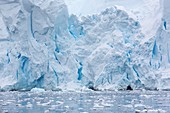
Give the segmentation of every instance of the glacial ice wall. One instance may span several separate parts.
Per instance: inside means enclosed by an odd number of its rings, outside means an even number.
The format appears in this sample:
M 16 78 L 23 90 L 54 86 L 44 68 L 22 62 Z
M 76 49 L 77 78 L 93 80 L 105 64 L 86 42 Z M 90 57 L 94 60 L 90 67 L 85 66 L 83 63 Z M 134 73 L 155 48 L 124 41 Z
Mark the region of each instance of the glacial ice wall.
M 58 61 L 54 62 L 57 45 L 57 40 L 56 42 L 57 35 L 60 35 L 66 31 L 67 27 L 67 23 L 68 15 L 66 6 L 62 0 L 35 1 L 23 0 L 22 1 L 18 0 L 8 1 L 9 0 L 0 3 L 1 16 L 2 34 L 0 45 L 1 43 L 1 68 L 1 72 L 0 77 L 1 75 L 0 84 L 1 88 L 9 90 L 13 90 L 24 89 L 28 90 L 34 87 L 42 87 L 48 89 L 52 89 L 58 85 L 58 76 L 53 65 L 58 65 Z
M 165 0 L 161 1 L 161 3 L 164 7 L 163 8 L 163 10 L 162 23 L 160 24 L 159 29 L 158 29 L 154 39 L 154 44 L 152 52 L 152 57 L 151 62 L 152 68 L 154 68 L 156 73 L 155 75 L 157 76 L 158 80 L 158 89 L 170 89 L 170 76 L 169 72 L 170 68 L 170 46 L 169 48 L 170 42 L 169 38 L 170 36 L 169 28 L 170 18 L 170 10 L 169 6 L 170 2 L 169 0 Z
M 4 1 L 0 1 L 0 65 L 0 88 L 4 90 L 29 90 L 33 88 L 43 88 L 47 90 L 70 89 L 76 90 L 85 87 L 92 89 L 109 89 L 114 90 L 121 89 L 125 89 L 129 86 L 134 89 L 144 88 L 147 89 L 163 89 L 164 84 L 168 87 L 167 80 L 169 79 L 164 80 L 161 74 L 163 66 L 169 68 L 162 63 L 160 63 L 160 58 L 164 59 L 169 57 L 162 58 L 160 53 L 165 54 L 169 53 L 169 49 L 161 50 L 158 45 L 163 45 L 164 42 L 159 41 L 160 35 L 163 37 L 161 33 L 168 30 L 168 16 L 163 19 L 167 21 L 162 22 L 162 9 L 160 0 L 155 0 L 155 2 L 141 0 L 140 3 L 129 0 L 137 4 L 129 6 L 125 1 L 115 2 L 107 1 L 113 4 L 110 6 L 101 3 L 107 3 L 106 1 L 101 2 L 93 14 L 92 10 L 88 12 L 87 8 L 83 8 L 83 12 L 91 15 L 77 15 L 76 13 L 70 14 L 70 7 L 67 0 L 68 9 L 63 0 L 8 0 Z M 117 6 L 113 5 L 124 5 L 124 8 Z M 95 0 L 92 0 L 92 3 L 96 3 Z M 168 63 L 165 59 L 163 63 Z M 159 79 L 160 75 L 163 79 Z M 81 3 L 85 3 L 82 0 Z M 141 6 L 138 9 L 137 6 Z

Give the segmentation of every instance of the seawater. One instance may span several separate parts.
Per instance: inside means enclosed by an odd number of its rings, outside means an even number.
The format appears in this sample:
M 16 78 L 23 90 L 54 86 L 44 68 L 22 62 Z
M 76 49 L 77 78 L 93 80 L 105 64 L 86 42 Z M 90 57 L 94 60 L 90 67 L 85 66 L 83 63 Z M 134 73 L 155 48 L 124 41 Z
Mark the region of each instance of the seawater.
M 115 92 L 111 91 L 101 92 L 92 92 L 94 91 L 87 92 L 60 92 L 47 91 L 43 92 L 0 92 L 0 113 L 170 113 L 170 92 L 168 91 L 121 91 Z

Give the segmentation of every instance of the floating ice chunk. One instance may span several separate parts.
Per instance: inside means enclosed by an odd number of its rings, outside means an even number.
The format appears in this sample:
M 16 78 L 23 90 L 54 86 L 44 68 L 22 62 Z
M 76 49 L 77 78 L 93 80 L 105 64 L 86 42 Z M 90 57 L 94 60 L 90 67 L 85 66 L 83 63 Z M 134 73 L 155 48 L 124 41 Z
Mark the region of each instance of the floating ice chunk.
M 30 90 L 32 91 L 30 92 L 38 93 L 45 92 L 45 90 L 41 88 L 34 88 Z
M 50 113 L 50 110 L 45 110 L 44 113 Z
M 29 101 L 26 106 L 28 108 L 32 108 L 33 106 Z
M 103 108 L 104 106 L 99 103 L 94 103 L 94 106 L 92 107 L 97 108 Z

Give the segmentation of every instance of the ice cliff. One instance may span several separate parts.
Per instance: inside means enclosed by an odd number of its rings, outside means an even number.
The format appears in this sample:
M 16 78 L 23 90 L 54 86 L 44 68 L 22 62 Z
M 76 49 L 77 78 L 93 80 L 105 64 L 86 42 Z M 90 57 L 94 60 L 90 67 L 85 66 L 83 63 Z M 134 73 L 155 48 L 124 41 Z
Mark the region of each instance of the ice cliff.
M 170 51 L 168 38 L 169 34 L 169 12 L 167 4 L 168 0 L 163 1 L 159 0 L 151 1 L 153 0 L 141 0 L 138 2 L 135 0 L 128 0 L 128 2 L 123 0 L 102 0 L 99 2 L 96 0 L 91 0 L 91 5 L 88 5 L 87 0 L 78 0 L 72 1 L 68 0 L 62 1 L 64 0 L 7 0 L 3 1 L 0 1 L 0 80 L 0 88 L 3 90 L 30 90 L 33 88 L 43 88 L 46 90 L 56 90 L 60 89 L 73 90 L 77 90 L 83 88 L 83 87 L 93 89 L 106 89 L 115 90 L 119 89 L 123 90 L 130 86 L 133 89 L 170 89 L 170 75 L 168 74 L 170 59 Z

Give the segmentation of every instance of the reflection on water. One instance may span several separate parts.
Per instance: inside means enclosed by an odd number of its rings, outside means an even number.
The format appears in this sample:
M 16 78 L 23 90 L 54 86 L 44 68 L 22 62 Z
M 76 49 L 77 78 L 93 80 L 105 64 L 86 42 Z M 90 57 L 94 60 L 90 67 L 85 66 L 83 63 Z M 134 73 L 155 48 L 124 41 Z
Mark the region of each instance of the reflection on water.
M 142 92 L 138 91 L 134 92 L 83 92 L 79 93 L 71 92 L 54 92 L 51 91 L 47 92 L 41 92 L 37 93 L 29 92 L 1 92 L 0 95 L 0 113 L 170 113 L 170 92 Z

